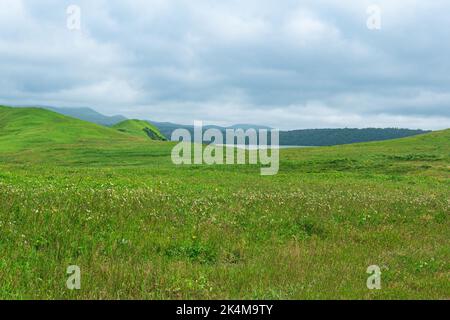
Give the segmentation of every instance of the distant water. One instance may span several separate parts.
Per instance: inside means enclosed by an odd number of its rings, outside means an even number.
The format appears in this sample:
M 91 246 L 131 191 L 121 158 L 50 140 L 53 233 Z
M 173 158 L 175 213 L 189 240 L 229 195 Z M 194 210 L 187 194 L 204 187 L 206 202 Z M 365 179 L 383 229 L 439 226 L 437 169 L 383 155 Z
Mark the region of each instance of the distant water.
M 258 146 L 260 145 L 246 145 L 238 144 L 240 145 L 226 144 L 217 144 L 217 146 L 232 147 L 249 150 L 269 149 L 282 149 L 301 148 L 309 148 L 309 146 L 283 146 L 285 145 L 279 146 L 275 146 L 267 145 L 269 146 L 264 145 Z

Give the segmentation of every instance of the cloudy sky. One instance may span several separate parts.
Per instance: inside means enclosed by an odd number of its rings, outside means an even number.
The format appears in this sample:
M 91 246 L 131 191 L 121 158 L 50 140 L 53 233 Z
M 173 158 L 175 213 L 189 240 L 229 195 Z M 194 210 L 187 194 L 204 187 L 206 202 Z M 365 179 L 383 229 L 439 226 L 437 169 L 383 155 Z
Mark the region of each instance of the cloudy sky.
M 191 123 L 195 120 L 225 125 L 235 123 L 257 123 L 285 129 L 294 128 L 352 127 L 397 127 L 438 129 L 450 127 L 450 1 L 446 0 L 327 0 L 285 1 L 269 0 L 132 0 L 128 1 L 118 0 L 0 0 L 0 103 L 19 105 L 88 106 L 108 115 L 116 114 L 160 121 Z M 381 9 L 381 30 L 371 30 L 367 27 L 368 7 L 375 4 Z M 81 8 L 81 30 L 72 30 L 74 15 L 66 13 L 71 3 Z

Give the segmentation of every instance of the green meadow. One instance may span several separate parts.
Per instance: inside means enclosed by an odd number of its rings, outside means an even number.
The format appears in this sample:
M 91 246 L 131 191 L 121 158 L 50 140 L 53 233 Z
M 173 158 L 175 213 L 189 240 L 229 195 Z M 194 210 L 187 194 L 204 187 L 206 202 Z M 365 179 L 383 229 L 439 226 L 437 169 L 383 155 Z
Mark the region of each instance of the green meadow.
M 259 165 L 174 166 L 170 157 L 174 142 L 153 141 L 129 124 L 124 128 L 107 128 L 40 109 L 0 107 L 0 299 L 450 299 L 450 129 L 397 140 L 330 147 L 284 149 L 280 151 L 280 170 L 276 176 L 261 176 Z M 371 264 L 381 267 L 381 290 L 369 290 L 366 285 L 367 269 Z M 81 268 L 81 289 L 72 291 L 66 287 L 67 269 L 72 264 Z

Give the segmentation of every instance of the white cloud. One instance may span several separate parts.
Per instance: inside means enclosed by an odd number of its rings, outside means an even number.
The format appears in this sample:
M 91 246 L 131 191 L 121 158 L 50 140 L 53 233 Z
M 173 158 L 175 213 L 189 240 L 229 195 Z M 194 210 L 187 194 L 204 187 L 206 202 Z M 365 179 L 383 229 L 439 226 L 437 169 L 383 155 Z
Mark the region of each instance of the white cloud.
M 306 10 L 299 9 L 291 15 L 284 24 L 284 30 L 294 45 L 297 44 L 303 47 L 321 45 L 325 42 L 329 45 L 333 45 L 333 42 L 340 41 L 340 32 L 336 27 L 322 20 Z
M 193 6 L 193 18 L 199 21 L 199 24 L 203 30 L 199 31 L 206 37 L 221 41 L 233 42 L 234 41 L 251 41 L 260 40 L 269 32 L 270 28 L 262 18 L 256 16 L 243 14 L 239 9 L 239 7 L 235 7 L 233 11 L 223 6 L 211 6 L 197 7 Z

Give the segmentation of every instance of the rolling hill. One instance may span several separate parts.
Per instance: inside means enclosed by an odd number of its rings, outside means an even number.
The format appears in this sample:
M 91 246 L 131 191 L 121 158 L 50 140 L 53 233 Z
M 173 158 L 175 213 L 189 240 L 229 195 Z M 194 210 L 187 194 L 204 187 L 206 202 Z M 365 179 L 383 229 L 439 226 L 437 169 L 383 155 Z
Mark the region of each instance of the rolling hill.
M 40 108 L 16 108 L 0 106 L 0 150 L 17 150 L 45 145 L 71 144 L 78 143 L 91 143 L 97 141 L 124 141 L 140 140 L 134 136 L 125 134 L 113 129 L 59 114 L 55 112 Z
M 158 140 L 167 141 L 166 137 L 159 131 L 157 127 L 144 120 L 137 120 L 135 119 L 131 120 L 126 120 L 121 122 L 111 127 L 121 132 L 141 137 L 145 137 L 149 138 L 153 140 Z

